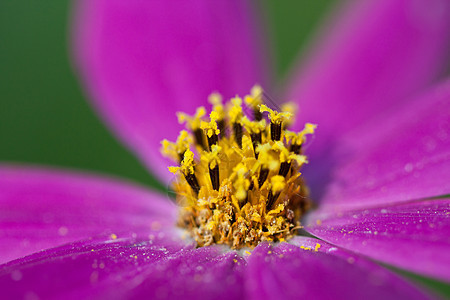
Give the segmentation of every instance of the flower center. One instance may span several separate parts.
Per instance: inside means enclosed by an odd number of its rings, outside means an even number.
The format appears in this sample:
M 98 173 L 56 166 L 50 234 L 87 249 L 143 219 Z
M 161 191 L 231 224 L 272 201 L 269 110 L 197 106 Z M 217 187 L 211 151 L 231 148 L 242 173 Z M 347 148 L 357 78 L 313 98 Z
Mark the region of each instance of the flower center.
M 302 145 L 305 140 L 305 135 L 313 133 L 316 125 L 307 123 L 302 131 L 295 133 L 285 129 L 292 123 L 295 109 L 293 105 L 286 105 L 284 112 L 277 112 L 263 104 L 263 90 L 257 85 L 244 99 L 245 103 L 237 96 L 231 99 L 226 105 L 222 104 L 222 97 L 215 93 L 208 98 L 213 107 L 208 119 L 204 107 L 199 107 L 193 117 L 183 113 L 177 113 L 179 123 L 186 123 L 187 131 L 182 129 L 176 142 L 162 141 L 162 153 L 179 164 L 168 169 L 177 176 L 172 187 L 176 194 L 177 202 L 181 204 L 178 225 L 187 230 L 201 247 L 213 244 L 227 244 L 232 248 L 253 247 L 262 241 L 283 241 L 293 236 L 297 229 L 301 228 L 300 218 L 310 207 L 309 193 L 299 170 L 307 161 L 306 156 L 302 155 Z M 252 112 L 252 120 L 244 114 L 243 108 L 249 108 Z M 270 121 L 266 121 L 262 114 L 267 112 Z

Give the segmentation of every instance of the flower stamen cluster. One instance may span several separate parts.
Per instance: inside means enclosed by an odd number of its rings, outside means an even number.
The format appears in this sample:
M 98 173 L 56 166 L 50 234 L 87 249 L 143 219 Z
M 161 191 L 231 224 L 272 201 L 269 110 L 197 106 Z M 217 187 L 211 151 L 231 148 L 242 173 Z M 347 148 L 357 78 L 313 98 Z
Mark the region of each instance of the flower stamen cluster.
M 301 176 L 300 169 L 308 160 L 302 153 L 302 146 L 305 140 L 305 135 L 314 133 L 315 125 L 307 123 L 304 130 L 298 133 L 287 131 L 286 127 L 290 124 L 293 113 L 288 111 L 280 112 L 271 109 L 262 103 L 262 89 L 256 85 L 245 99 L 245 104 L 253 113 L 252 119 L 244 114 L 243 100 L 237 96 L 224 106 L 221 95 L 215 93 L 208 97 L 213 107 L 208 119 L 205 108 L 200 107 L 194 116 L 178 113 L 180 123 L 186 123 L 187 130 L 182 130 L 176 142 L 162 141 L 162 153 L 176 162 L 178 166 L 169 167 L 169 171 L 177 175 L 172 187 L 176 193 L 177 200 L 181 205 L 178 226 L 187 229 L 201 247 L 213 244 L 225 244 L 234 249 L 256 246 L 260 241 L 283 241 L 293 236 L 296 229 L 301 228 L 300 217 L 311 207 L 307 188 Z M 265 112 L 269 113 L 267 121 L 264 117 Z

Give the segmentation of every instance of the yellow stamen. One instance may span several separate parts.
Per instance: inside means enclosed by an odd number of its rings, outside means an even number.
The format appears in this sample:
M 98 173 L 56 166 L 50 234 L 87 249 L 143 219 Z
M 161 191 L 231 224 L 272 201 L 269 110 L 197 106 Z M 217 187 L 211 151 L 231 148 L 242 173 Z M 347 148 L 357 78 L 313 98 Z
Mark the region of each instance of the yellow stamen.
M 185 130 L 181 130 L 176 142 L 176 143 L 171 142 L 165 139 L 161 142 L 162 145 L 161 150 L 162 154 L 166 157 L 170 158 L 174 161 L 178 161 L 183 157 L 186 150 L 189 149 L 190 143 L 191 145 L 193 141 L 189 133 Z
M 235 194 L 237 199 L 241 201 L 247 198 L 247 191 L 250 185 L 250 182 L 246 177 L 248 173 L 248 170 L 245 165 L 241 163 L 234 168 L 232 178 L 234 177 L 235 179 L 233 185 L 236 190 Z
M 191 130 L 195 130 L 199 128 L 201 124 L 202 118 L 206 115 L 206 111 L 204 107 L 199 107 L 196 111 L 196 113 L 192 116 L 189 115 L 181 112 L 177 113 L 178 121 L 181 124 L 186 123 L 188 128 Z
M 246 104 L 251 107 L 253 108 L 257 108 L 258 106 L 262 104 L 262 99 L 263 91 L 261 87 L 262 86 L 256 85 L 252 87 L 250 95 L 247 95 L 244 99 Z
M 241 123 L 243 117 L 242 106 L 242 99 L 239 97 L 237 96 L 231 99 L 232 106 L 229 111 L 229 116 L 231 124 L 232 123 Z
M 169 167 L 170 172 L 175 174 L 179 171 L 181 171 L 184 175 L 193 174 L 194 174 L 194 165 L 195 167 L 194 158 L 194 153 L 190 150 L 189 149 L 184 153 L 184 158 L 181 163 L 181 167 Z
M 284 176 L 276 175 L 271 178 L 272 192 L 275 194 L 280 192 L 285 189 L 286 184 Z
M 223 148 L 217 145 L 213 145 L 212 147 L 212 151 L 210 152 L 203 152 L 203 154 L 201 158 L 204 161 L 208 164 L 210 169 L 214 169 L 216 166 L 220 164 L 220 158 L 219 156 Z
M 208 137 L 212 137 L 215 133 L 215 135 L 219 135 L 220 131 L 217 126 L 217 121 L 219 118 L 218 112 L 212 111 L 210 115 L 210 122 L 206 122 L 202 121 L 200 126 L 205 132 L 205 133 Z
M 180 164 L 169 168 L 181 180 L 174 180 L 173 187 L 178 201 L 184 204 L 180 208 L 178 225 L 186 229 L 195 240 L 198 246 L 207 246 L 215 243 L 228 245 L 232 248 L 253 247 L 262 241 L 282 242 L 292 237 L 296 229 L 301 228 L 300 218 L 309 208 L 308 190 L 303 181 L 300 171 L 301 166 L 307 162 L 307 157 L 301 154 L 301 145 L 306 134 L 311 134 L 316 126 L 308 123 L 300 133 L 287 133 L 284 129 L 293 116 L 293 110 L 289 107 L 283 112 L 279 113 L 262 104 L 262 88 L 256 85 L 244 100 L 253 110 L 253 121 L 246 117 L 242 108 L 242 99 L 238 96 L 231 99 L 230 104 L 224 106 L 220 95 L 215 93 L 208 97 L 214 108 L 205 121 L 206 112 L 204 108 L 199 108 L 193 117 L 180 112 L 177 117 L 192 132 L 182 131 L 174 144 L 164 139 L 161 152 Z M 270 125 L 263 119 L 261 112 L 269 112 Z M 233 134 L 226 135 L 227 125 Z M 195 147 L 191 146 L 195 137 Z M 293 149 L 297 143 L 301 144 Z
M 263 112 L 268 112 L 269 114 L 269 119 L 270 119 L 272 123 L 279 124 L 287 121 L 294 116 L 293 115 L 293 114 L 289 112 L 278 112 L 273 110 L 266 106 L 267 105 L 262 104 L 260 107 L 260 111 Z
M 266 143 L 266 144 L 259 145 L 256 150 L 256 151 L 259 155 L 256 167 L 261 166 L 262 166 L 269 169 L 270 170 L 275 170 L 279 168 L 280 162 L 274 155 L 275 154 L 271 151 L 272 147 L 270 143 Z
M 298 133 L 292 132 L 287 130 L 285 134 L 287 142 L 291 141 L 292 144 L 301 145 L 304 141 L 304 139 L 305 135 L 310 134 L 314 134 L 315 130 L 317 127 L 317 125 L 310 123 L 306 123 L 304 129 Z
M 225 111 L 222 102 L 222 96 L 218 93 L 212 93 L 209 97 L 208 99 L 209 101 L 213 106 L 213 112 L 214 110 L 217 114 L 217 120 L 223 120 L 225 117 Z
M 259 121 L 250 121 L 247 117 L 243 117 L 245 118 L 242 118 L 242 122 L 246 130 L 250 133 L 259 133 L 265 130 L 266 128 L 266 122 L 264 119 Z
M 285 120 L 284 124 L 285 128 L 287 128 L 292 124 L 293 124 L 295 120 L 294 116 L 297 115 L 298 111 L 298 105 L 292 102 L 288 102 L 281 105 L 281 111 L 291 113 L 292 115 L 292 117 L 286 120 Z

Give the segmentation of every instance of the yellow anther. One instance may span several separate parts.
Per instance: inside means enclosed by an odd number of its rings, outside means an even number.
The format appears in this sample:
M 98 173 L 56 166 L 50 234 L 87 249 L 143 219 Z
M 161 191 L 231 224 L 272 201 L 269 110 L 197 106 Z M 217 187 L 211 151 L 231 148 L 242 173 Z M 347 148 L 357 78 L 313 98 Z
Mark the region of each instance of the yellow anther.
M 210 153 L 205 151 L 202 153 L 201 160 L 206 162 L 209 166 L 210 169 L 214 169 L 220 162 L 220 160 L 219 156 L 223 148 L 217 145 L 212 145 Z
M 283 142 L 279 141 L 273 143 L 272 148 L 275 151 L 279 152 L 280 156 L 279 157 L 281 163 L 286 162 L 290 163 L 293 160 L 297 161 L 298 165 L 300 166 L 308 162 L 306 156 L 304 155 L 299 155 L 289 151 L 285 146 Z
M 253 108 L 255 108 L 259 106 L 262 102 L 263 89 L 258 85 L 256 85 L 252 87 L 250 95 L 247 95 L 244 100 L 247 105 Z
M 271 149 L 272 148 L 270 144 L 271 143 L 267 143 L 259 145 L 258 146 L 256 150 L 256 152 L 260 154 L 261 155 L 265 156 L 269 154 L 268 153 Z
M 292 102 L 286 102 L 281 105 L 281 109 L 283 112 L 287 112 L 293 114 L 293 115 L 297 114 L 298 110 L 298 105 L 296 103 Z
M 280 162 L 274 157 L 270 151 L 273 147 L 269 143 L 265 143 L 257 146 L 256 151 L 259 154 L 257 162 L 254 167 L 257 168 L 262 165 L 264 168 L 268 168 L 270 170 L 275 170 L 280 167 Z
M 223 107 L 222 100 L 222 96 L 218 93 L 211 93 L 208 99 L 209 101 L 213 106 L 213 111 L 215 111 L 218 115 L 218 119 L 216 120 L 223 120 L 225 116 L 224 105 Z
M 258 98 L 262 98 L 263 90 L 261 86 L 257 84 L 253 86 L 251 90 L 251 96 L 255 98 L 260 97 Z
M 219 135 L 220 131 L 218 128 L 217 123 L 218 118 L 219 120 L 219 116 L 217 112 L 216 111 L 212 111 L 210 115 L 210 122 L 206 122 L 202 121 L 200 126 L 205 132 L 205 133 L 208 137 L 212 137 L 212 135 Z
M 208 100 L 213 106 L 220 105 L 222 105 L 222 99 L 223 101 L 222 95 L 216 92 L 209 94 Z
M 304 155 L 299 155 L 292 153 L 289 156 L 287 161 L 290 162 L 293 160 L 295 160 L 299 165 L 300 166 L 306 163 L 308 163 L 307 157 Z
M 271 178 L 272 192 L 275 194 L 282 191 L 285 188 L 286 184 L 284 176 L 276 175 Z
M 266 126 L 266 121 L 263 119 L 259 121 L 252 121 L 248 119 L 248 118 L 244 116 L 242 119 L 242 122 L 246 130 L 250 133 L 259 133 L 265 130 Z
M 206 115 L 206 111 L 204 107 L 201 107 L 197 108 L 196 113 L 192 116 L 182 112 L 177 112 L 178 122 L 181 124 L 186 123 L 188 129 L 193 130 L 200 128 L 202 118 Z
M 237 199 L 241 201 L 246 199 L 247 195 L 247 191 L 250 185 L 250 182 L 246 177 L 248 173 L 248 169 L 246 167 L 243 163 L 239 163 L 233 170 L 233 173 L 231 177 L 231 178 L 235 178 L 234 179 L 233 185 L 236 190 L 236 191 L 235 195 Z
M 193 141 L 191 137 L 187 131 L 185 130 L 181 130 L 176 142 L 177 150 L 179 150 L 179 153 L 183 153 L 188 149 L 190 144 L 192 144 Z
M 275 151 L 279 152 L 280 156 L 280 162 L 290 162 L 290 154 L 289 150 L 285 147 L 284 143 L 280 141 L 276 141 L 272 146 L 272 149 Z
M 166 157 L 170 158 L 175 161 L 179 161 L 181 155 L 184 155 L 184 153 L 189 147 L 192 142 L 193 142 L 191 137 L 187 131 L 185 130 L 181 130 L 176 142 L 176 143 L 171 142 L 165 139 L 161 142 L 162 146 L 161 149 L 161 153 Z
M 279 124 L 283 122 L 287 122 L 292 118 L 293 114 L 289 112 L 278 112 L 274 110 L 270 109 L 270 108 L 263 104 L 261 104 L 260 108 L 260 112 L 268 112 L 269 114 L 269 118 L 273 124 L 274 123 Z
M 170 166 L 168 168 L 169 172 L 174 173 L 172 174 L 177 174 L 179 170 L 180 172 L 181 170 L 181 168 L 180 167 Z
M 287 142 L 291 141 L 292 144 L 301 145 L 304 141 L 304 139 L 305 135 L 314 133 L 316 128 L 317 128 L 317 125 L 310 123 L 306 123 L 304 129 L 301 131 L 297 133 L 289 131 L 286 130 L 285 135 Z
M 289 119 L 285 120 L 285 127 L 287 127 L 289 126 L 295 121 L 294 116 L 296 116 L 298 111 L 298 105 L 293 102 L 286 102 L 281 105 L 281 109 L 283 112 L 287 112 L 292 114 L 292 117 Z
M 240 97 L 236 96 L 230 100 L 232 104 L 231 109 L 230 107 L 229 114 L 230 122 L 233 123 L 241 123 L 241 120 L 243 116 L 242 107 L 242 100 Z
M 194 174 L 194 168 L 195 164 L 194 159 L 194 153 L 190 150 L 189 149 L 184 153 L 184 157 L 181 163 L 181 167 L 169 167 L 169 171 L 175 174 L 179 171 L 181 171 L 184 175 L 193 174 Z
M 167 140 L 168 139 L 163 139 L 165 140 L 161 141 L 161 146 L 160 151 L 165 157 L 170 158 L 174 161 L 177 161 L 178 159 L 178 153 L 176 150 L 176 144 Z

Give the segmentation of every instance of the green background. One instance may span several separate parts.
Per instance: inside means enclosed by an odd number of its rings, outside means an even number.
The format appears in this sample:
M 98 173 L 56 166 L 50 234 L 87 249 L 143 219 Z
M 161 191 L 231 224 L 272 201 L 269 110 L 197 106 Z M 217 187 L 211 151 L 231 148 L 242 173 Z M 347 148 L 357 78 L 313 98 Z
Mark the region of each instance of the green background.
M 84 95 L 71 67 L 68 45 L 69 36 L 70 0 L 0 0 L 0 161 L 49 165 L 75 169 L 88 170 L 122 177 L 151 186 L 160 187 L 127 149 L 120 145 L 95 115 Z M 264 2 L 264 17 L 271 36 L 273 54 L 276 62 L 275 69 L 277 79 L 281 80 L 298 54 L 305 46 L 313 34 L 321 20 L 336 1 L 325 0 L 303 1 L 269 1 Z M 449 286 L 421 278 L 413 277 L 427 285 L 449 294 Z

